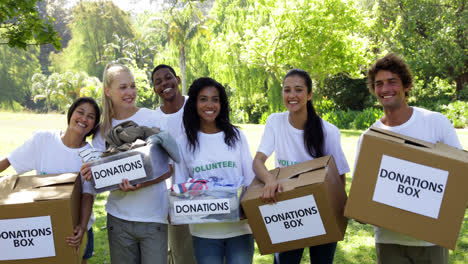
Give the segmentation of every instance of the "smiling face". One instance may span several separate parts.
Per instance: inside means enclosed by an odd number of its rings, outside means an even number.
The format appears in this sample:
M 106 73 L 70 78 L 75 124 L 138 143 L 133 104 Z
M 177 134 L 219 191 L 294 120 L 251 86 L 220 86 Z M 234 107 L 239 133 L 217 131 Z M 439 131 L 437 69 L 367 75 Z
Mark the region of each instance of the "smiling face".
M 137 92 L 134 79 L 132 74 L 126 71 L 119 71 L 110 85 L 110 87 L 105 87 L 105 94 L 112 102 L 113 107 L 117 109 L 127 110 L 131 110 L 135 108 Z
M 71 130 L 83 136 L 87 135 L 94 127 L 96 123 L 96 112 L 94 107 L 89 103 L 83 103 L 76 107 L 76 108 L 73 112 L 70 118 L 70 121 L 68 125 Z
M 374 82 L 375 88 L 375 94 L 377 98 L 382 105 L 384 109 L 397 109 L 406 104 L 405 92 L 409 92 L 410 87 L 403 87 L 402 81 L 398 75 L 390 71 L 385 70 L 381 70 L 376 73 Z
M 288 111 L 293 113 L 303 111 L 307 111 L 307 107 L 306 105 L 308 100 L 312 99 L 312 92 L 309 93 L 304 79 L 298 75 L 291 75 L 284 80 L 282 94 L 283 92 L 283 100 L 284 104 L 288 110 Z
M 221 106 L 220 105 L 220 99 L 218 89 L 213 86 L 207 86 L 200 91 L 197 97 L 197 112 L 200 118 L 200 127 L 207 125 L 211 126 L 215 125 L 215 121 L 220 111 Z
M 171 101 L 175 99 L 180 92 L 179 90 L 180 78 L 176 76 L 171 72 L 169 68 L 161 68 L 154 73 L 153 77 L 154 91 L 165 101 Z

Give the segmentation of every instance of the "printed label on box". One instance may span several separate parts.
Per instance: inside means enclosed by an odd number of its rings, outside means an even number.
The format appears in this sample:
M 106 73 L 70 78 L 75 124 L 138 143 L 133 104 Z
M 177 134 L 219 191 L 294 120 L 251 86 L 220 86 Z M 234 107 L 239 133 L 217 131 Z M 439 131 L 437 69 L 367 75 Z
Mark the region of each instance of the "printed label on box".
M 313 195 L 309 195 L 301 197 L 282 201 L 275 204 L 270 204 L 259 206 L 259 209 L 273 245 L 274 244 L 280 243 L 312 237 L 326 234 L 326 233 L 315 199 Z
M 0 220 L 0 247 L 1 249 L 0 260 L 12 260 L 29 259 L 49 257 L 55 257 L 55 250 L 52 226 L 50 216 L 41 216 L 39 217 L 35 217 L 11 219 Z
M 129 181 L 146 177 L 146 173 L 144 169 L 142 157 L 138 154 L 132 156 L 109 162 L 91 167 L 92 175 L 94 179 L 95 184 L 95 188 L 101 188 L 121 183 L 124 178 L 129 180 Z
M 437 219 L 439 214 L 448 176 L 448 171 L 443 170 L 388 156 L 383 154 L 378 175 L 373 197 L 374 201 L 415 213 Z
M 181 216 L 200 215 L 223 214 L 229 214 L 231 210 L 231 206 L 229 200 L 230 199 L 211 199 L 207 200 L 198 200 L 176 201 L 174 203 L 174 211 L 175 216 Z

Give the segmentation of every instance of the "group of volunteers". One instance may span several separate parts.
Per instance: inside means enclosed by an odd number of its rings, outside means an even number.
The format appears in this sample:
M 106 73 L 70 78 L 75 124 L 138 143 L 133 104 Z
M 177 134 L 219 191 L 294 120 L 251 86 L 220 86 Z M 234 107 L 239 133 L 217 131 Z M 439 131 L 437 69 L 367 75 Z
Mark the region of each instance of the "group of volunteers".
M 83 264 L 93 255 L 92 208 L 95 195 L 89 181 L 91 174 L 89 163 L 84 164 L 78 153 L 83 150 L 93 148 L 104 151 L 106 147 L 104 136 L 114 127 L 126 121 L 132 121 L 140 126 L 155 127 L 168 131 L 177 142 L 180 156 L 180 162 L 171 161 L 170 171 L 155 180 L 134 185 L 123 179 L 119 190 L 111 191 L 107 199 L 107 228 L 111 262 L 124 264 L 137 263 L 218 264 L 252 263 L 254 252 L 254 239 L 247 221 L 181 225 L 171 225 L 168 216 L 167 188 L 174 184 L 184 183 L 190 180 L 210 180 L 228 182 L 239 186 L 248 186 L 255 177 L 265 183 L 262 198 L 267 202 L 276 202 L 276 194 L 282 191 L 282 186 L 266 168 L 265 162 L 274 151 L 276 167 L 294 164 L 329 155 L 334 157 L 341 180 L 345 183 L 346 175 L 350 170 L 340 143 L 341 135 L 338 129 L 318 116 L 312 102 L 312 80 L 307 72 L 299 69 L 291 69 L 283 79 L 282 94 L 286 112 L 272 114 L 268 117 L 256 156 L 252 158 L 248 142 L 242 131 L 231 123 L 229 101 L 224 86 L 212 78 L 204 77 L 194 80 L 188 91 L 188 96 L 183 96 L 179 89 L 180 79 L 172 67 L 162 64 L 153 69 L 152 78 L 155 93 L 162 99 L 162 105 L 155 110 L 136 107 L 137 90 L 132 72 L 124 65 L 113 63 L 106 65 L 103 76 L 102 113 L 94 99 L 86 97 L 79 98 L 70 107 L 67 114 L 68 125 L 65 131 L 40 130 L 22 145 L 0 161 L 0 173 L 11 165 L 19 174 L 35 169 L 38 175 L 81 171 L 83 190 L 80 222 L 65 242 L 74 247 L 79 247 L 84 232 L 88 232 L 88 242 L 83 258 Z M 448 119 L 442 114 L 407 105 L 407 98 L 412 87 L 412 76 L 406 63 L 397 55 L 390 53 L 371 66 L 368 72 L 368 88 L 377 97 L 385 113 L 373 126 L 434 143 L 439 141 L 461 149 L 456 133 Z M 448 249 L 381 228 L 375 227 L 376 250 L 378 263 L 448 263 Z M 310 263 L 333 263 L 337 242 L 309 247 Z M 274 253 L 274 263 L 300 263 L 304 249 Z M 232 165 L 200 170 L 194 168 L 227 161 Z M 85 139 L 93 135 L 92 146 Z

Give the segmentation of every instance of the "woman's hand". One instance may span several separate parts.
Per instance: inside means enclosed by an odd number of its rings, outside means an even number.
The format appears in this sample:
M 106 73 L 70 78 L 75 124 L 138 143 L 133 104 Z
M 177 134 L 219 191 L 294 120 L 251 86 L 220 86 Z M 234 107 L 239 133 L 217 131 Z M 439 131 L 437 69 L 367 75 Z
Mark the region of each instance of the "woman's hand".
M 140 184 L 132 185 L 129 181 L 128 179 L 123 179 L 121 184 L 119 186 L 121 191 L 126 192 L 138 190 L 141 186 Z
M 275 180 L 273 176 L 271 176 L 269 181 L 265 182 L 265 185 L 263 189 L 262 200 L 269 202 L 271 201 L 275 203 L 277 202 L 276 192 L 282 192 L 283 190 L 282 186 L 279 182 Z
M 91 174 L 91 164 L 89 163 L 85 163 L 81 166 L 80 171 L 80 173 L 83 179 L 87 181 L 89 181 L 90 180 L 92 175 Z
M 78 253 L 85 230 L 85 228 L 84 228 L 79 225 L 76 225 L 74 229 L 74 236 L 70 236 L 66 237 L 66 241 L 69 246 L 74 247 L 77 249 L 77 253 Z

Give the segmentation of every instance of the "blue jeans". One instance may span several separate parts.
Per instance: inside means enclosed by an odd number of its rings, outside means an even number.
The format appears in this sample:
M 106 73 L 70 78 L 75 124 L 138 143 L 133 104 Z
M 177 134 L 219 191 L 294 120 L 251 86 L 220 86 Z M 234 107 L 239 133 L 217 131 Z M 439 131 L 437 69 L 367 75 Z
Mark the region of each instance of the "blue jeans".
M 224 239 L 216 239 L 202 238 L 194 236 L 192 237 L 195 257 L 198 264 L 223 264 L 225 259 L 225 264 L 236 264 L 240 263 L 244 264 L 252 263 L 254 251 L 254 239 L 252 234 L 238 236 Z
M 332 243 L 315 246 L 309 247 L 310 255 L 310 264 L 332 264 L 333 262 L 335 252 L 337 244 L 336 242 Z M 294 263 L 300 264 L 303 252 L 303 248 L 299 249 L 278 253 L 275 253 L 274 260 L 274 264 L 296 264 Z
M 94 247 L 94 235 L 92 227 L 87 231 L 88 233 L 88 238 L 86 248 L 83 256 L 83 260 L 87 260 L 91 258 L 93 253 Z

